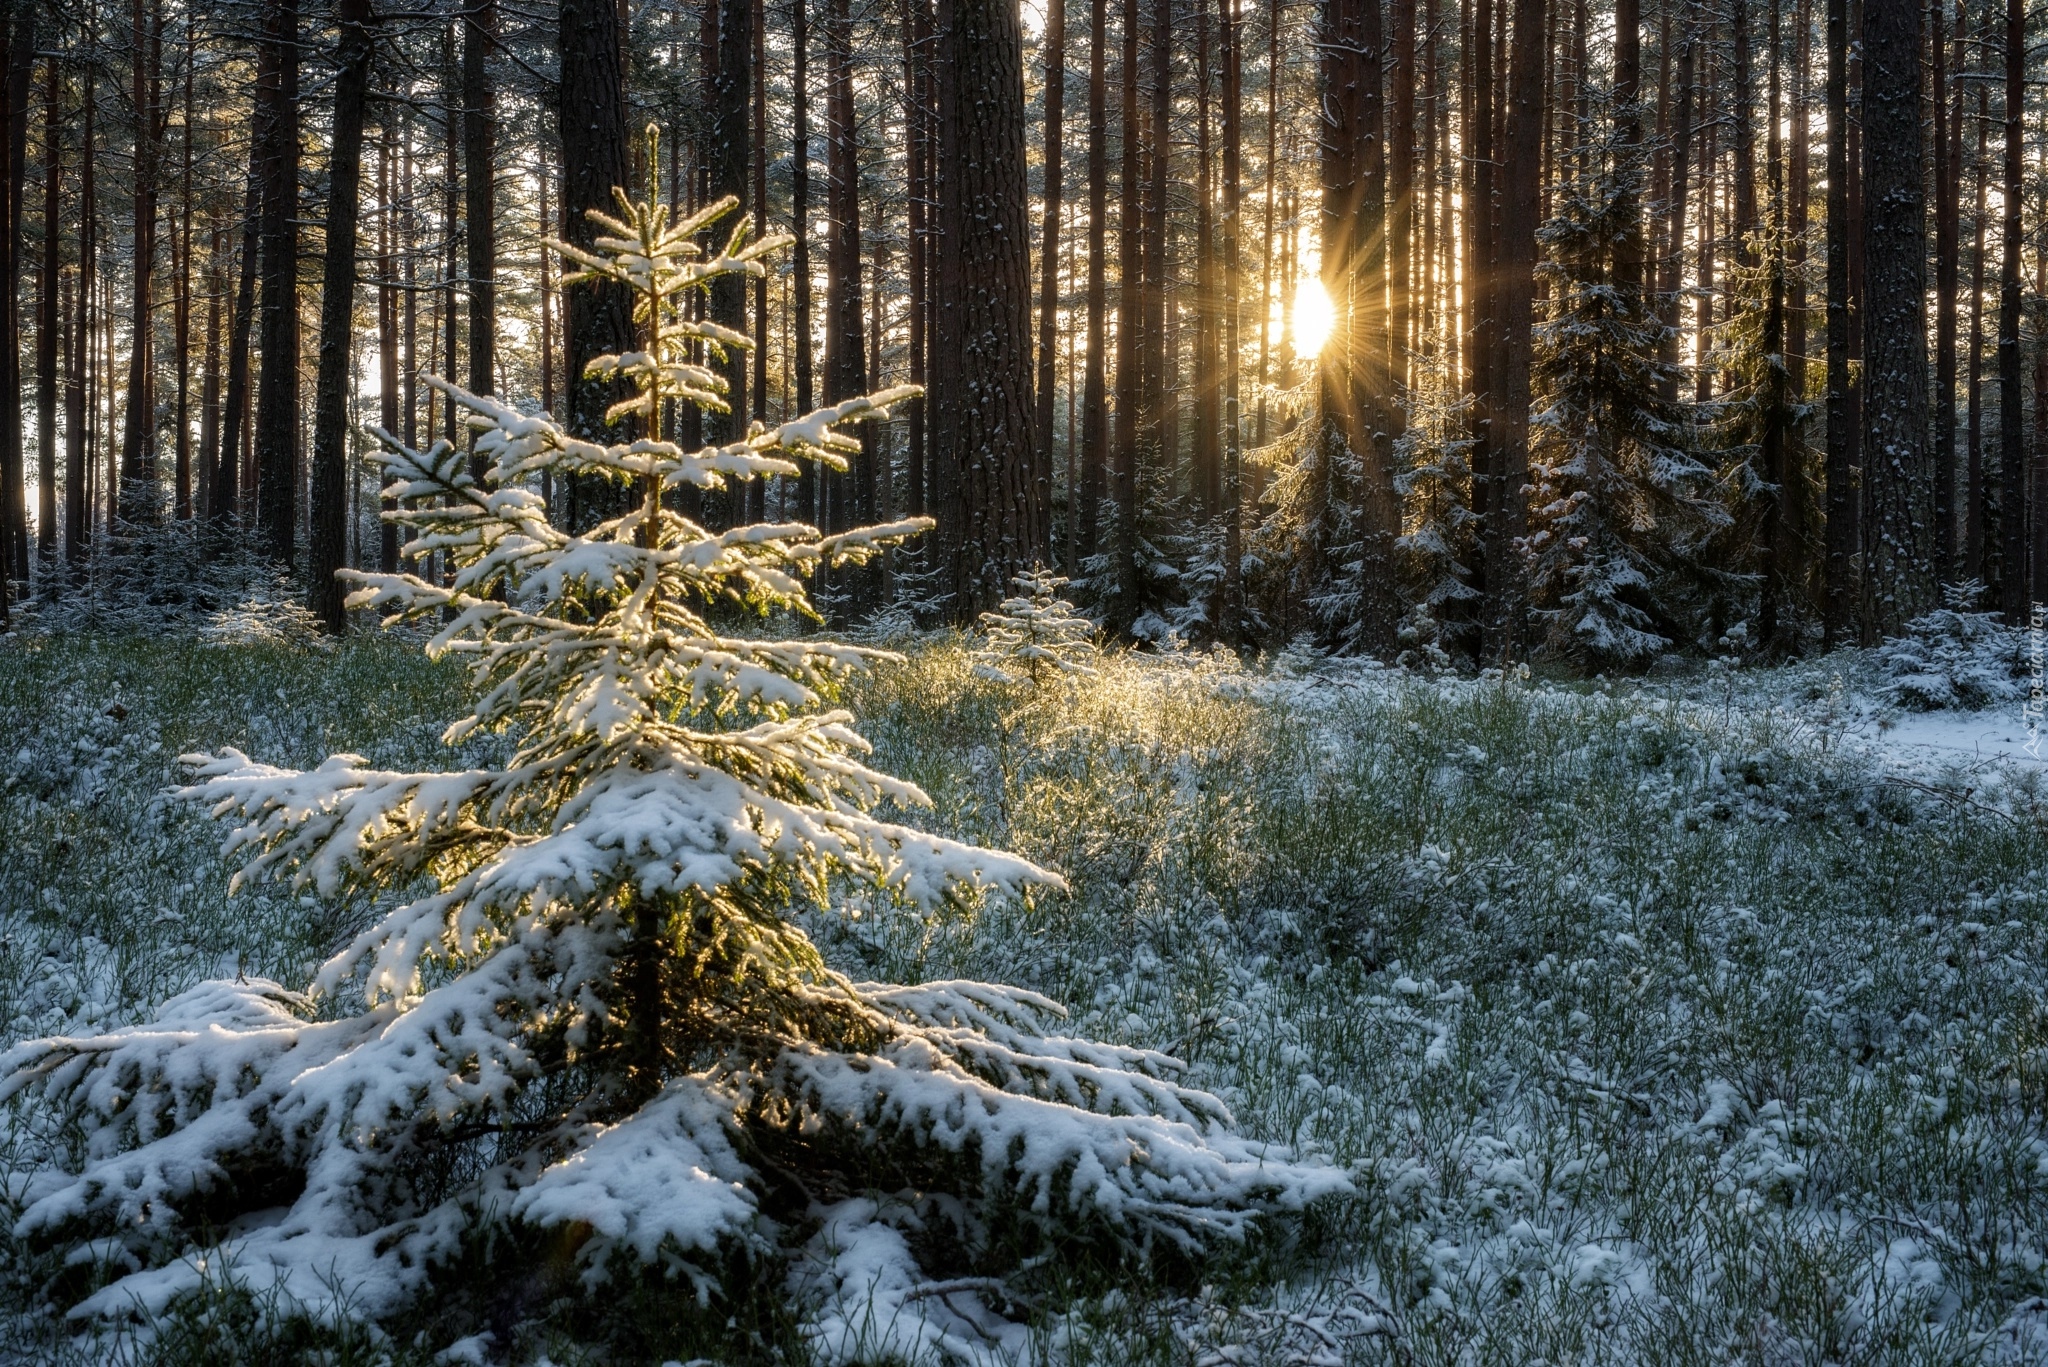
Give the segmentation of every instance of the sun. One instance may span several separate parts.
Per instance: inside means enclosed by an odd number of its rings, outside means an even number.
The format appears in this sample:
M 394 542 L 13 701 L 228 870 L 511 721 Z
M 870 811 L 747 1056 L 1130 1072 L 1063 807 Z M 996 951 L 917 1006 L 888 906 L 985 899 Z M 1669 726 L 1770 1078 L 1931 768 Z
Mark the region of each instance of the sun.
M 1309 276 L 1298 285 L 1293 300 L 1291 322 L 1295 352 L 1302 357 L 1319 355 L 1330 334 L 1335 321 L 1333 305 L 1319 279 Z

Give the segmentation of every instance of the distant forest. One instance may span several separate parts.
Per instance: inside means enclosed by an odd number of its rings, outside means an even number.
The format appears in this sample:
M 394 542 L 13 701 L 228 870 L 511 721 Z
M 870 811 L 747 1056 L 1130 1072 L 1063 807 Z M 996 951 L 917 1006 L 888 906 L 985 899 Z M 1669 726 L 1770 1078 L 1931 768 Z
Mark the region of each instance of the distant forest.
M 1584 670 L 1640 668 L 1671 652 L 1797 653 L 1893 635 L 1951 595 L 2022 620 L 2048 589 L 2048 38 L 2022 0 L 1316 0 L 823 0 L 477 0 L 11 1 L 3 30 L 6 343 L 0 345 L 0 611 L 52 613 L 97 594 L 160 595 L 177 545 L 289 566 L 327 629 L 347 629 L 335 569 L 398 565 L 367 427 L 415 447 L 471 438 L 423 374 L 550 412 L 605 440 L 609 386 L 582 376 L 590 358 L 635 347 L 635 322 L 616 287 L 563 283 L 548 237 L 588 246 L 616 185 L 694 207 L 733 195 L 754 234 L 795 233 L 763 280 L 724 276 L 697 307 L 753 345 L 706 357 L 724 376 L 731 413 L 665 412 L 648 438 L 703 445 L 889 384 L 920 383 L 927 395 L 864 427 L 851 467 L 686 499 L 678 510 L 709 529 L 773 519 L 835 529 L 929 514 L 937 528 L 877 569 L 829 576 L 820 596 L 837 618 L 970 622 L 1034 564 L 1068 575 L 1076 602 L 1124 637 L 1257 647 L 1306 638 L 1323 647 L 1455 666 L 1550 658 Z M 624 507 L 620 490 L 582 480 L 541 490 L 559 524 L 588 527 Z

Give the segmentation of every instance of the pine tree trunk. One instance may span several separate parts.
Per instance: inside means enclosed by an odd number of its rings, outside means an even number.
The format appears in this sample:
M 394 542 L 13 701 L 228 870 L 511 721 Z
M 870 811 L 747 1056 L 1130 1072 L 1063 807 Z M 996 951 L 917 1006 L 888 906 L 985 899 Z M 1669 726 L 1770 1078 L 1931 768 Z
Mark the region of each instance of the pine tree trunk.
M 853 84 L 852 18 L 849 0 L 831 0 L 826 34 L 827 70 L 828 236 L 825 353 L 825 402 L 830 403 L 856 397 L 869 388 L 864 333 L 858 142 Z M 826 531 L 844 531 L 867 517 L 872 505 L 873 463 L 864 441 L 862 452 L 850 456 L 850 470 L 828 476 Z M 951 396 L 940 395 L 939 403 L 947 403 Z
M 767 236 L 768 109 L 766 81 L 765 0 L 748 0 L 752 89 L 752 140 L 750 144 L 751 185 L 748 200 L 756 242 Z M 751 392 L 752 418 L 766 425 L 768 411 L 769 298 L 766 274 L 753 281 L 753 340 Z M 757 524 L 766 521 L 767 479 L 754 479 L 745 483 L 746 523 Z
M 256 454 L 258 535 L 262 551 L 287 566 L 293 561 L 297 511 L 298 379 L 299 353 L 297 186 L 299 157 L 297 0 L 266 0 L 264 42 L 270 56 L 258 80 L 255 140 L 261 156 L 260 269 L 262 295 L 259 353 L 263 361 L 257 389 L 254 440 Z
M 1933 487 L 1931 500 L 1934 523 L 1934 571 L 1938 580 L 1952 577 L 1956 568 L 1955 501 L 1956 461 L 1957 298 L 1959 282 L 1958 238 L 1959 146 L 1954 143 L 1948 117 L 1949 100 L 1941 0 L 1929 0 L 1932 84 L 1936 253 L 1935 380 L 1933 407 Z M 1962 56 L 1960 30 L 1956 46 L 1959 64 Z
M 2003 217 L 1999 331 L 1997 349 L 2000 408 L 2001 543 L 1998 572 L 1998 601 L 2007 623 L 2016 627 L 2027 620 L 2030 581 L 2027 571 L 2027 496 L 2021 360 L 2024 161 L 2023 122 L 2025 91 L 2025 0 L 2006 0 Z M 1885 0 L 1868 0 L 1880 6 Z
M 1025 210 L 1025 127 L 1021 26 L 1011 0 L 942 0 L 940 8 L 940 231 L 937 290 L 935 444 L 942 475 L 941 529 L 953 618 L 965 624 L 1000 601 L 1030 552 L 1028 510 L 1032 439 L 1029 233 Z
M 1063 139 L 1065 39 L 1065 0 L 1047 0 L 1044 57 L 1044 118 L 1040 292 L 1034 425 L 1037 443 L 1033 476 L 1034 521 L 1040 534 L 1035 556 L 1044 563 L 1051 564 L 1052 473 L 1054 464 L 1056 375 L 1059 298 L 1059 249 L 1065 148 Z
M 1416 131 L 1416 0 L 1390 0 L 1389 14 L 1392 67 L 1388 122 L 1388 191 L 1387 222 L 1390 317 L 1387 339 L 1390 355 L 1390 378 L 1397 391 L 1405 392 L 1410 384 L 1409 358 L 1414 344 L 1411 334 L 1415 298 L 1413 244 Z M 1395 430 L 1403 426 L 1400 405 L 1390 408 Z
M 225 395 L 218 444 L 205 457 L 213 464 L 211 518 L 221 525 L 244 514 L 243 501 L 250 490 L 242 479 L 242 452 L 246 444 L 252 372 L 249 341 L 256 310 L 260 247 L 262 148 L 252 143 L 236 268 L 236 290 L 229 308 Z M 259 65 L 258 90 L 269 59 L 266 54 Z
M 1090 63 L 1087 167 L 1089 204 L 1086 255 L 1086 355 L 1083 386 L 1078 558 L 1092 558 L 1098 552 L 1100 510 L 1107 491 L 1106 473 L 1110 458 L 1107 367 L 1106 269 L 1108 197 L 1107 29 L 1107 0 L 1090 0 Z
M 159 140 L 158 97 L 160 93 L 161 13 L 159 8 L 152 26 L 143 0 L 132 0 L 130 31 L 131 109 L 135 123 L 132 189 L 133 257 L 131 267 L 131 328 L 129 373 L 121 458 L 122 506 L 124 516 L 135 519 L 154 515 L 157 471 L 154 371 L 154 281 L 156 259 Z
M 54 53 L 45 63 L 45 110 L 43 144 L 43 178 L 42 265 L 38 284 L 37 341 L 38 558 L 51 590 L 56 586 L 55 560 L 58 547 L 57 486 L 57 425 L 61 271 L 62 75 Z
M 1196 6 L 1194 26 L 1196 122 L 1194 343 L 1192 348 L 1193 422 L 1191 474 L 1203 513 L 1214 518 L 1222 508 L 1221 401 L 1216 315 L 1217 305 L 1213 161 L 1212 153 L 1210 11 L 1206 0 Z
M 91 328 L 90 318 L 95 266 L 95 76 L 89 65 L 82 76 L 79 210 L 78 214 L 79 262 L 66 365 L 66 506 L 64 556 L 68 580 L 75 585 L 82 579 L 86 552 L 92 538 L 88 441 L 88 376 Z
M 190 377 L 194 170 L 193 132 L 195 127 L 193 91 L 196 63 L 196 31 L 188 22 L 183 99 L 183 132 L 177 262 L 174 278 L 173 342 L 175 355 L 174 452 L 174 515 L 180 522 L 192 517 L 193 466 L 190 427 Z
M 1224 55 L 1222 78 L 1222 144 L 1223 209 L 1221 217 L 1221 239 L 1224 460 L 1222 484 L 1223 525 L 1222 610 L 1218 628 L 1226 643 L 1240 644 L 1247 628 L 1242 569 L 1242 428 L 1239 383 L 1241 348 L 1242 105 L 1243 25 L 1240 0 L 1221 0 Z M 1409 101 L 1409 136 L 1412 143 L 1413 103 Z
M 1986 82 L 1976 82 L 1976 121 L 1977 137 L 1973 168 L 1975 190 L 1972 223 L 1971 278 L 1970 284 L 1971 318 L 1967 370 L 1967 478 L 1964 577 L 1982 582 L 1986 572 L 1989 525 L 1989 492 L 1983 458 L 1982 403 L 1986 240 L 1989 172 L 1988 153 L 1989 99 Z M 1988 30 L 1992 21 L 1987 14 L 1984 24 Z
M 1676 109 L 1672 119 L 1671 182 L 1665 233 L 1665 251 L 1659 284 L 1659 306 L 1664 329 L 1660 355 L 1666 371 L 1662 397 L 1668 402 L 1676 401 L 1679 372 L 1679 347 L 1682 297 L 1681 290 L 1690 184 L 1691 150 L 1696 90 L 1695 68 L 1698 37 L 1688 20 L 1678 61 Z
M 1900 635 L 1906 622 L 1936 603 L 1932 505 L 1933 466 L 1928 434 L 1925 304 L 1926 245 L 1920 69 L 1922 14 L 1919 0 L 1865 0 L 1864 180 L 1875 209 L 1867 219 L 1864 444 L 1872 514 L 1867 567 L 1875 626 L 1884 636 Z
M 734 216 L 720 222 L 712 232 L 719 241 L 749 214 L 748 172 L 751 160 L 750 117 L 753 0 L 717 0 L 716 62 L 710 78 L 710 126 L 706 157 L 707 203 L 729 195 L 741 202 Z M 745 350 L 728 347 L 718 368 L 727 385 L 728 413 L 707 415 L 706 440 L 723 443 L 739 440 L 747 433 L 748 369 Z M 709 320 L 737 332 L 746 332 L 746 277 L 730 273 L 712 281 L 708 303 Z M 704 499 L 711 526 L 732 526 L 745 515 L 745 490 L 731 486 Z
M 615 213 L 612 190 L 628 184 L 626 115 L 618 6 L 611 0 L 560 0 L 558 12 L 561 68 L 558 119 L 562 149 L 564 241 L 588 250 L 597 231 L 585 216 L 592 209 Z M 591 358 L 632 345 L 629 291 L 616 283 L 584 281 L 563 289 L 566 409 L 571 431 L 592 440 L 607 438 L 604 414 L 614 396 L 613 385 L 584 376 Z M 595 479 L 576 479 L 568 490 L 570 527 L 580 529 L 608 514 L 618 500 Z
M 380 206 L 378 281 L 379 421 L 385 433 L 395 436 L 401 432 L 399 293 L 396 284 L 397 214 L 392 129 L 388 120 L 380 131 L 378 165 L 378 191 Z M 397 503 L 387 492 L 395 481 L 387 472 L 380 480 L 378 571 L 389 575 L 398 571 L 398 527 L 384 516 L 396 511 Z M 551 338 L 547 251 L 538 251 L 540 267 L 542 410 L 553 412 Z M 542 234 L 551 232 L 547 214 L 545 167 L 540 182 Z
M 1110 562 L 1104 597 L 1114 623 L 1127 626 L 1136 615 L 1137 585 L 1135 575 L 1138 445 L 1142 423 L 1145 312 L 1142 136 L 1139 105 L 1141 0 L 1124 0 L 1120 70 L 1120 126 L 1118 256 L 1118 304 L 1114 423 L 1109 478 L 1112 524 L 1107 551 Z
M 4 513 L 0 525 L 6 527 L 4 566 L 0 566 L 0 578 L 11 577 L 26 586 L 30 571 L 25 490 L 25 434 L 21 403 L 20 275 L 23 256 L 22 224 L 25 194 L 27 131 L 30 120 L 30 89 L 36 43 L 38 6 L 22 2 L 12 11 L 6 63 L 6 119 L 4 205 L 4 262 L 6 355 L 0 377 L 6 387 L 0 391 L 0 471 L 4 471 Z
M 468 300 L 468 389 L 482 396 L 496 394 L 496 276 L 495 191 L 496 109 L 488 57 L 496 38 L 496 0 L 475 0 L 464 12 L 462 64 L 462 130 L 466 268 Z
M 1152 479 L 1165 486 L 1177 464 L 1177 409 L 1169 402 L 1169 274 L 1166 245 L 1172 153 L 1173 0 L 1153 0 L 1150 27 L 1150 113 L 1145 122 L 1144 163 L 1148 173 L 1142 218 L 1141 362 L 1137 458 L 1133 475 L 1133 496 L 1141 506 Z M 1134 556 L 1137 536 L 1137 517 L 1132 517 Z
M 1851 384 L 1849 177 L 1847 81 L 1847 0 L 1827 0 L 1826 102 L 1828 119 L 1826 225 L 1826 444 L 1824 463 L 1826 492 L 1824 650 L 1846 642 L 1854 636 L 1858 598 L 1853 565 L 1859 543 L 1859 499 L 1855 482 L 1857 433 Z
M 911 383 L 924 385 L 927 375 L 930 262 L 929 209 L 933 201 L 931 173 L 932 146 L 929 93 L 930 0 L 906 0 L 904 97 L 905 107 L 907 192 L 906 221 L 908 290 L 907 359 Z M 919 399 L 906 406 L 906 513 L 919 517 L 928 511 L 930 482 L 927 455 L 928 399 Z
M 810 253 L 810 152 L 807 5 L 800 1 L 792 6 L 793 87 L 792 231 L 795 235 L 793 258 L 795 377 L 798 411 L 808 413 L 814 405 L 812 330 L 812 269 Z M 824 471 L 813 462 L 802 462 L 797 487 L 800 518 L 824 525 L 822 490 Z M 924 0 L 912 0 L 914 13 L 922 13 Z M 920 401 L 920 408 L 929 412 L 929 401 Z
M 362 143 L 373 48 L 369 25 L 376 21 L 369 0 L 338 0 L 337 17 L 342 25 L 335 82 L 318 365 L 316 381 L 309 549 L 309 609 L 330 635 L 346 631 L 345 589 L 335 575 L 346 564 L 348 516 L 345 484 L 349 462 L 348 403 L 350 391 Z
M 1522 653 L 1527 599 L 1526 577 L 1517 544 L 1528 533 L 1525 488 L 1529 475 L 1530 376 L 1537 218 L 1542 188 L 1537 184 L 1543 97 L 1542 69 L 1546 15 L 1546 0 L 1515 0 L 1513 53 L 1510 66 L 1502 214 L 1499 324 L 1503 337 L 1499 411 L 1500 487 L 1491 532 L 1492 607 L 1482 648 L 1487 659 L 1502 663 Z
M 1490 525 L 1498 483 L 1497 450 L 1493 435 L 1493 361 L 1497 340 L 1492 308 L 1498 234 L 1493 230 L 1496 205 L 1493 93 L 1492 0 L 1477 0 L 1460 43 L 1467 55 L 1467 105 L 1461 134 L 1469 147 L 1464 205 L 1465 271 L 1465 391 L 1472 396 L 1471 414 L 1473 506 L 1483 528 Z M 1471 566 L 1473 586 L 1485 593 L 1491 578 L 1486 538 L 1483 534 L 1476 542 L 1477 562 Z

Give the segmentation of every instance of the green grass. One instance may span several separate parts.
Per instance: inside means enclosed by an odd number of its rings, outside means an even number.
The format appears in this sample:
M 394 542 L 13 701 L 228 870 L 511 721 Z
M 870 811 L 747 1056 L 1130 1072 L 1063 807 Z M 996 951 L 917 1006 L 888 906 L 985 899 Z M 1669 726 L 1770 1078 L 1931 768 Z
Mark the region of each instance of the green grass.
M 1070 1003 L 1077 1032 L 1174 1050 L 1232 1104 L 1245 1128 L 1353 1168 L 1362 1194 L 1179 1283 L 1121 1286 L 1081 1273 L 1040 1301 L 1049 1354 L 1067 1362 L 1948 1363 L 2048 1360 L 2048 841 L 2031 784 L 1975 778 L 1970 798 L 1892 783 L 1820 721 L 1727 699 L 1708 706 L 1629 687 L 1435 681 L 1367 671 L 1111 657 L 1095 684 L 1036 693 L 975 680 L 961 642 L 936 637 L 847 693 L 884 767 L 926 787 L 935 828 L 1016 849 L 1065 873 L 1071 894 L 922 921 L 867 903 L 810 923 L 834 961 L 859 976 L 899 980 L 973 975 L 1028 985 Z M 128 1021 L 194 978 L 238 969 L 297 980 L 364 911 L 266 892 L 229 899 L 214 829 L 161 799 L 179 750 L 232 744 L 272 763 L 309 764 L 338 749 L 405 766 L 449 763 L 434 737 L 460 706 L 462 678 L 403 643 L 360 641 L 330 653 L 114 640 L 0 646 L 0 1015 L 10 1038 Z M 648 1326 L 654 1302 L 531 1329 L 556 1362 L 660 1359 L 670 1342 L 739 1361 L 772 1360 L 789 1333 Z M 192 1361 L 312 1360 L 312 1339 L 267 1344 L 264 1316 L 228 1297 L 177 1326 Z M 47 1262 L 17 1248 L 7 1261 L 20 1352 L 55 1342 L 35 1295 Z M 331 1341 L 335 1361 L 405 1360 L 409 1345 Z M 41 1139 L 18 1124 L 15 1162 Z

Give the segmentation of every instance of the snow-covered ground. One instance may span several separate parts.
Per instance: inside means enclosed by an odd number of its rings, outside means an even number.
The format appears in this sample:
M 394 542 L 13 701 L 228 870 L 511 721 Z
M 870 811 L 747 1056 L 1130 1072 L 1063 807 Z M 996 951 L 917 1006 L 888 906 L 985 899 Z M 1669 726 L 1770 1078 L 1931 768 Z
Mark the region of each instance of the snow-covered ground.
M 877 1285 L 873 1316 L 835 1340 L 849 1355 L 917 1341 L 910 1328 L 941 1305 L 993 1309 L 986 1350 L 1075 1363 L 2048 1363 L 2048 798 L 2017 701 L 1976 712 L 1907 712 L 1884 694 L 1884 668 L 1866 651 L 1775 669 L 1705 669 L 1643 681 L 1431 678 L 1294 655 L 1249 666 L 1212 656 L 1104 659 L 1099 678 L 1040 690 L 979 679 L 963 645 L 938 637 L 847 695 L 885 768 L 934 794 L 936 829 L 1021 852 L 1066 874 L 1074 895 L 916 919 L 870 903 L 807 919 L 835 964 L 865 979 L 1009 981 L 1068 1003 L 1074 1032 L 1178 1053 L 1253 1136 L 1281 1141 L 1349 1172 L 1360 1190 L 1205 1266 L 1099 1267 L 1080 1256 L 1025 1267 L 962 1266 L 962 1292 Z M 278 646 L 13 639 L 0 645 L 0 1010 L 6 1041 L 130 1022 L 201 977 L 242 972 L 302 981 L 363 908 L 267 894 L 229 899 L 215 831 L 159 800 L 178 751 L 226 744 L 294 765 L 349 749 L 384 764 L 447 764 L 434 739 L 462 684 L 404 648 L 364 643 L 325 656 Z M 796 1362 L 828 1341 L 741 1298 L 702 1322 L 679 1300 L 620 1298 L 612 1316 L 562 1313 L 527 1326 L 513 1353 L 522 1362 Z M 106 1360 L 106 1344 L 67 1343 L 44 1309 L 62 1274 L 36 1246 L 10 1244 L 0 1265 L 7 1349 L 21 1361 Z M 426 1362 L 468 1312 L 457 1287 L 429 1322 L 384 1339 L 305 1336 L 302 1360 Z M 174 1361 L 227 1361 L 279 1328 L 229 1295 L 178 1320 Z M 19 1111 L 7 1146 L 10 1200 L 62 1134 Z M 1008 1298 L 974 1289 L 999 1273 Z

